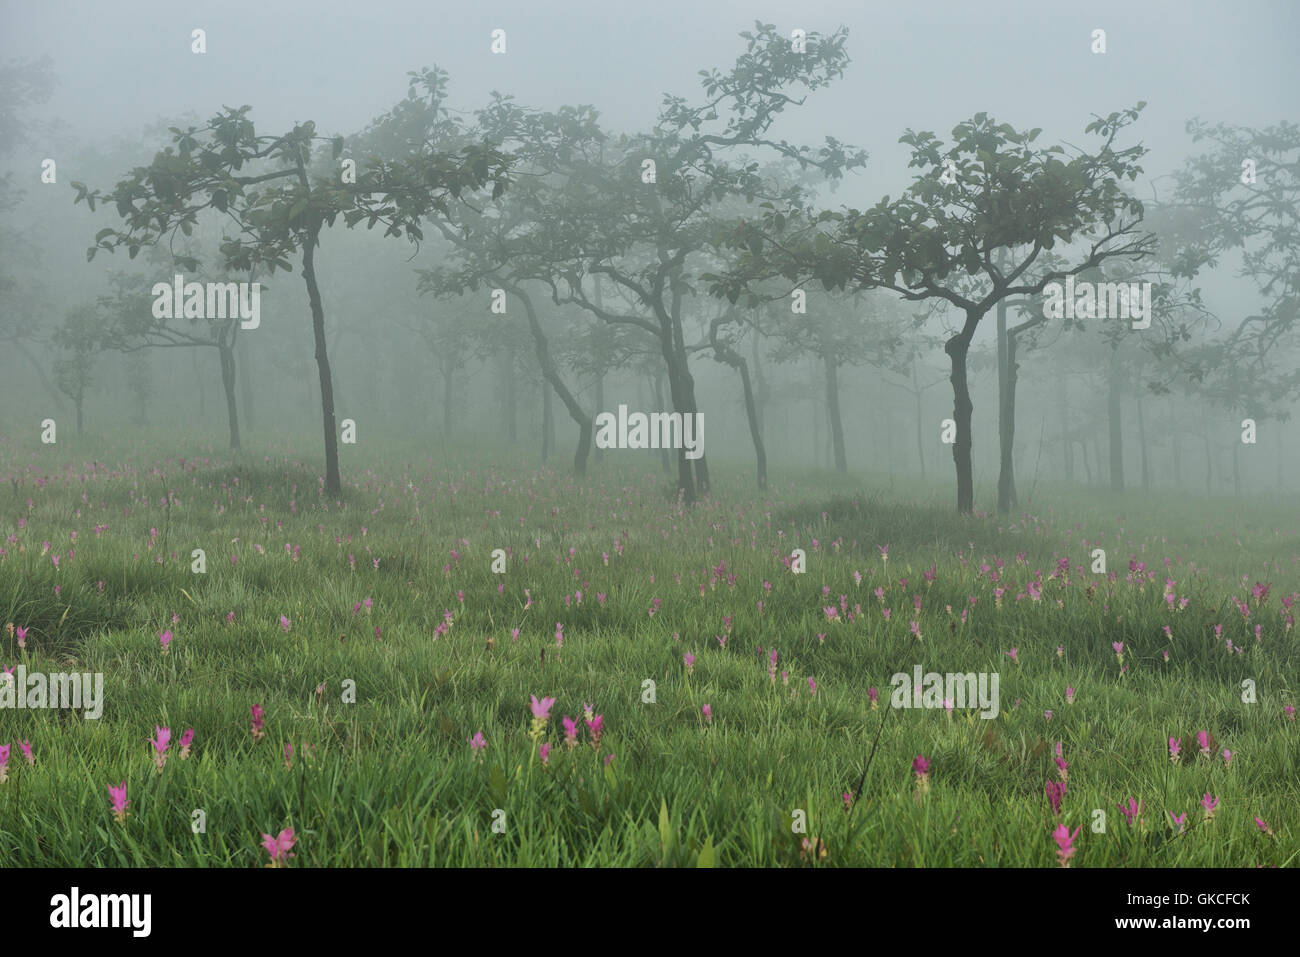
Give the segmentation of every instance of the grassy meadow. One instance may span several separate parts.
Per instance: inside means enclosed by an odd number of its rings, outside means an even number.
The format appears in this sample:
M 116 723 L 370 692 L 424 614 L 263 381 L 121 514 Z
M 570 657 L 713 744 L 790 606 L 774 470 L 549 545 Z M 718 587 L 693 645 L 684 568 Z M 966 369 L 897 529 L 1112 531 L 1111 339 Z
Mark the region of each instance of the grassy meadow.
M 706 504 L 682 509 L 650 456 L 609 454 L 585 481 L 495 448 L 344 447 L 342 500 L 323 497 L 314 448 L 261 441 L 236 456 L 200 438 L 143 437 L 0 443 L 0 666 L 40 673 L 103 673 L 102 716 L 55 708 L 0 710 L 0 859 L 8 866 L 661 866 L 1294 867 L 1300 859 L 1300 646 L 1293 623 L 1300 590 L 1300 511 L 1296 502 L 1039 486 L 1015 516 L 956 516 L 947 472 L 933 482 L 774 469 L 769 491 L 757 493 L 746 464 L 713 463 L 714 492 Z M 891 709 L 892 675 L 925 672 L 998 674 L 999 714 L 984 721 L 977 706 Z M 806 552 L 806 571 L 791 571 L 793 550 Z M 1093 572 L 1096 548 L 1105 549 L 1106 572 Z M 126 784 L 120 814 L 108 790 Z M 986 475 L 977 501 L 992 502 Z

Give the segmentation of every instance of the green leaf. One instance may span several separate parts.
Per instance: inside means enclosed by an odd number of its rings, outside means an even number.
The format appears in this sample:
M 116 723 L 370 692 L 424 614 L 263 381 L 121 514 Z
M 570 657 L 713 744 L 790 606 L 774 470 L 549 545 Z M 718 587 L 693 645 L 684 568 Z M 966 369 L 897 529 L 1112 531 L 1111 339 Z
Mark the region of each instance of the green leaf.
M 665 855 L 667 851 L 671 837 L 671 826 L 669 814 L 665 799 L 661 797 L 661 805 L 658 824 L 662 847 Z
M 706 835 L 704 844 L 700 851 L 697 863 L 697 868 L 713 868 L 715 863 L 715 858 L 713 846 L 711 840 L 711 836 Z

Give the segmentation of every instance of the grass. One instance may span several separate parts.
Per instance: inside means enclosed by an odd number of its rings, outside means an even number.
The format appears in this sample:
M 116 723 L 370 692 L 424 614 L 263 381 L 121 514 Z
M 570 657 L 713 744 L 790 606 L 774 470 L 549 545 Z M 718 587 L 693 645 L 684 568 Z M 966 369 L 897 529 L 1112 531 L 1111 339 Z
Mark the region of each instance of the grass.
M 0 663 L 32 672 L 102 672 L 106 698 L 98 721 L 66 709 L 0 710 L 0 743 L 12 746 L 0 795 L 0 851 L 9 865 L 259 867 L 270 861 L 260 836 L 294 828 L 293 866 L 836 866 L 1056 866 L 1055 827 L 1079 828 L 1072 867 L 1296 865 L 1300 727 L 1283 709 L 1299 698 L 1300 655 L 1292 622 L 1300 556 L 1295 503 L 1038 487 L 1035 505 L 1012 517 L 953 515 L 948 486 L 775 470 L 768 494 L 751 491 L 748 466 L 713 463 L 715 494 L 696 509 L 677 508 L 661 475 L 630 454 L 608 458 L 588 481 L 467 448 L 436 456 L 391 442 L 346 466 L 342 501 L 322 497 L 314 464 L 278 442 L 232 457 L 195 439 L 118 438 L 35 449 L 0 440 L 0 469 L 9 480 L 0 515 L 0 622 L 28 628 L 25 650 L 0 633 Z M 983 721 L 976 708 L 890 709 L 891 676 L 923 671 L 999 674 L 999 716 Z M 1069 773 L 1059 819 L 1045 797 L 1058 742 Z M 541 739 L 531 736 L 531 696 L 557 698 Z M 155 726 L 173 733 L 162 772 L 153 763 Z M 107 787 L 127 783 L 126 820 L 115 820 Z M 583 717 L 586 702 L 603 720 L 598 744 Z M 577 719 L 578 744 L 566 747 L 561 717 Z M 793 548 L 806 550 L 807 573 L 789 572 Z M 265 709 L 264 737 L 252 735 L 252 705 Z M 1106 549 L 1107 575 L 1092 573 L 1093 548 Z M 1117 807 L 1133 798 L 1143 810 L 1131 825 Z M 918 754 L 931 763 L 924 787 L 912 769 Z M 494 549 L 508 552 L 506 574 L 492 573 Z M 194 728 L 191 756 L 180 759 L 179 736 Z M 1200 756 L 1196 732 L 1214 736 L 1212 755 Z M 206 573 L 191 571 L 193 548 L 206 552 Z M 1220 801 L 1208 822 L 1199 803 L 1206 793 Z M 1169 737 L 1185 739 L 1179 762 L 1170 761 Z

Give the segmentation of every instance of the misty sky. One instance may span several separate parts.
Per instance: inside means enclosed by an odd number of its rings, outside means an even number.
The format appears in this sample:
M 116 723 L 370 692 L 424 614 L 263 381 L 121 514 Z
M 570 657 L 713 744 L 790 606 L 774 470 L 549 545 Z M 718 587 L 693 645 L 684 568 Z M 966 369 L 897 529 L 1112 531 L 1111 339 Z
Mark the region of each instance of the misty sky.
M 1082 131 L 1092 115 L 1149 101 L 1136 132 L 1151 149 L 1147 172 L 1160 175 L 1175 166 L 1189 146 L 1182 127 L 1189 116 L 1263 126 L 1293 116 L 1300 71 L 1294 45 L 1300 33 L 1300 5 L 1292 2 L 1102 2 L 1087 7 L 1030 0 L 992 2 L 705 2 L 448 2 L 444 0 L 267 2 L 246 1 L 3 2 L 0 57 L 52 55 L 59 83 L 48 109 L 85 139 L 136 134 L 144 124 L 190 111 L 205 119 L 222 105 L 251 104 L 258 128 L 275 129 L 312 118 L 323 132 L 352 133 L 404 95 L 407 71 L 436 64 L 450 72 L 452 106 L 468 110 L 480 106 L 492 88 L 515 94 L 523 104 L 547 108 L 578 102 L 594 104 L 613 128 L 640 129 L 651 123 L 664 90 L 696 98 L 698 69 L 727 66 L 743 46 L 736 34 L 759 19 L 790 29 L 826 31 L 848 25 L 851 66 L 842 81 L 816 93 L 778 129 L 795 142 L 817 142 L 827 133 L 871 151 L 871 161 L 841 196 L 871 202 L 907 183 L 906 151 L 896 140 L 907 126 L 946 134 L 954 124 L 983 109 L 1018 127 L 1042 126 L 1044 137 L 1086 144 Z M 1093 28 L 1107 30 L 1108 53 L 1094 56 L 1088 49 Z M 507 30 L 508 54 L 490 54 L 490 31 Z M 207 30 L 208 54 L 190 53 L 190 30 Z

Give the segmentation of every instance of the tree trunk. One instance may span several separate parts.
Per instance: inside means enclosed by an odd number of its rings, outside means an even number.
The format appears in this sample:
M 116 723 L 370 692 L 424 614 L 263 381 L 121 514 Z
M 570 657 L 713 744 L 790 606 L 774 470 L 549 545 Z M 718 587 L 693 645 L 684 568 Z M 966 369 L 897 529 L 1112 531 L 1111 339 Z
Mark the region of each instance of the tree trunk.
M 847 463 L 844 436 L 841 415 L 837 363 L 831 355 L 824 355 L 824 361 L 826 376 L 826 387 L 827 405 L 835 466 L 836 470 L 842 473 L 847 473 Z
M 333 384 L 326 343 L 323 308 L 314 268 L 314 251 L 318 243 L 319 229 L 318 225 L 309 231 L 303 253 L 303 275 L 307 288 L 312 318 L 316 360 L 319 373 L 326 467 L 325 490 L 327 495 L 336 496 L 341 495 L 341 484 L 338 455 L 338 438 L 335 415 Z
M 233 349 L 225 341 L 223 336 L 218 345 L 222 380 L 227 405 L 230 449 L 239 450 L 241 446 L 235 388 L 236 382 L 236 372 Z
M 1149 492 L 1151 485 L 1150 466 L 1141 389 L 1138 389 L 1136 395 L 1137 414 L 1139 434 L 1141 474 L 1142 489 Z
M 583 409 L 564 383 L 549 352 L 549 344 L 530 297 L 517 286 L 511 286 L 509 290 L 519 297 L 524 306 L 534 340 L 537 356 L 544 379 L 543 461 L 554 442 L 554 416 L 551 400 L 551 389 L 559 396 L 570 416 L 579 428 L 579 439 L 574 461 L 575 474 L 584 476 L 591 449 L 593 420 Z M 548 382 L 552 389 L 546 388 Z
M 604 375 L 599 375 L 596 380 L 595 387 L 595 409 L 592 417 L 605 410 L 604 379 Z M 600 462 L 602 455 L 602 450 L 598 448 L 594 448 L 592 454 L 593 462 Z
M 544 379 L 542 384 L 543 398 L 542 435 L 542 461 L 544 465 L 551 454 L 554 434 L 554 420 L 552 391 L 550 382 Z
M 246 338 L 236 333 L 236 350 L 239 373 L 238 377 L 243 413 L 243 425 L 245 430 L 250 431 L 254 430 L 254 403 L 252 391 L 253 369 L 251 359 L 251 352 L 248 347 Z
M 916 357 L 912 355 L 912 391 L 915 401 L 915 415 L 916 439 L 920 476 L 923 480 L 926 474 L 923 433 L 923 394 L 918 380 Z
M 1065 476 L 1066 482 L 1073 483 L 1075 478 L 1073 443 L 1069 423 L 1069 406 L 1067 392 L 1068 381 L 1063 375 L 1060 380 L 1060 407 Z
M 514 349 L 512 345 L 507 351 L 503 361 L 505 368 L 505 412 L 508 442 L 512 446 L 516 444 L 518 439 L 517 418 L 517 408 L 518 404 Z
M 1014 415 L 1011 411 L 1012 394 L 1009 380 L 1010 348 L 1007 333 L 1007 304 L 1003 298 L 996 303 L 996 324 L 999 445 L 999 471 L 997 509 L 999 514 L 1008 514 L 1014 505 L 1013 444 Z M 999 250 L 999 265 L 1004 256 Z
M 453 435 L 454 425 L 455 382 L 454 375 L 455 367 L 458 363 L 447 360 L 442 363 L 443 379 L 443 397 L 442 422 L 444 441 Z
M 974 511 L 972 449 L 973 445 L 971 429 L 973 406 L 969 391 L 967 360 L 970 341 L 983 314 L 968 310 L 966 321 L 962 331 L 949 338 L 945 345 L 945 351 L 951 359 L 951 380 L 954 396 L 954 419 L 956 430 L 953 454 L 957 480 L 957 508 L 959 513 L 966 514 Z
M 65 397 L 50 380 L 41 364 L 20 339 L 15 338 L 7 340 L 26 360 L 37 376 L 42 386 L 55 401 L 57 408 L 65 408 Z
M 200 371 L 197 349 L 190 349 L 194 376 L 194 380 L 197 385 L 199 394 L 199 420 L 201 421 L 205 418 L 206 396 L 206 391 L 204 383 L 204 378 Z
M 1112 491 L 1122 492 L 1125 486 L 1123 460 L 1122 405 L 1122 372 L 1117 348 L 1112 348 L 1109 365 L 1108 384 L 1108 419 L 1110 483 Z
M 756 401 L 747 365 L 743 357 L 729 346 L 717 339 L 717 330 L 722 321 L 715 319 L 710 328 L 710 340 L 714 350 L 715 358 L 737 370 L 741 378 L 744 400 L 751 439 L 755 449 L 757 473 L 757 484 L 760 491 L 767 488 L 767 477 L 766 453 L 760 427 Z
M 653 389 L 656 411 L 665 411 L 663 391 L 663 373 L 656 373 L 653 379 Z M 660 448 L 660 454 L 661 468 L 664 473 L 671 475 L 673 468 L 671 451 L 665 448 Z
M 74 401 L 75 403 L 76 423 L 77 435 L 83 434 L 83 425 L 84 421 L 83 412 L 84 396 L 77 396 Z
M 1213 492 L 1213 488 L 1212 483 L 1213 479 L 1212 472 L 1212 457 L 1208 426 L 1208 416 L 1203 406 L 1202 413 L 1202 428 L 1205 452 L 1206 464 L 1205 482 L 1207 495 Z

